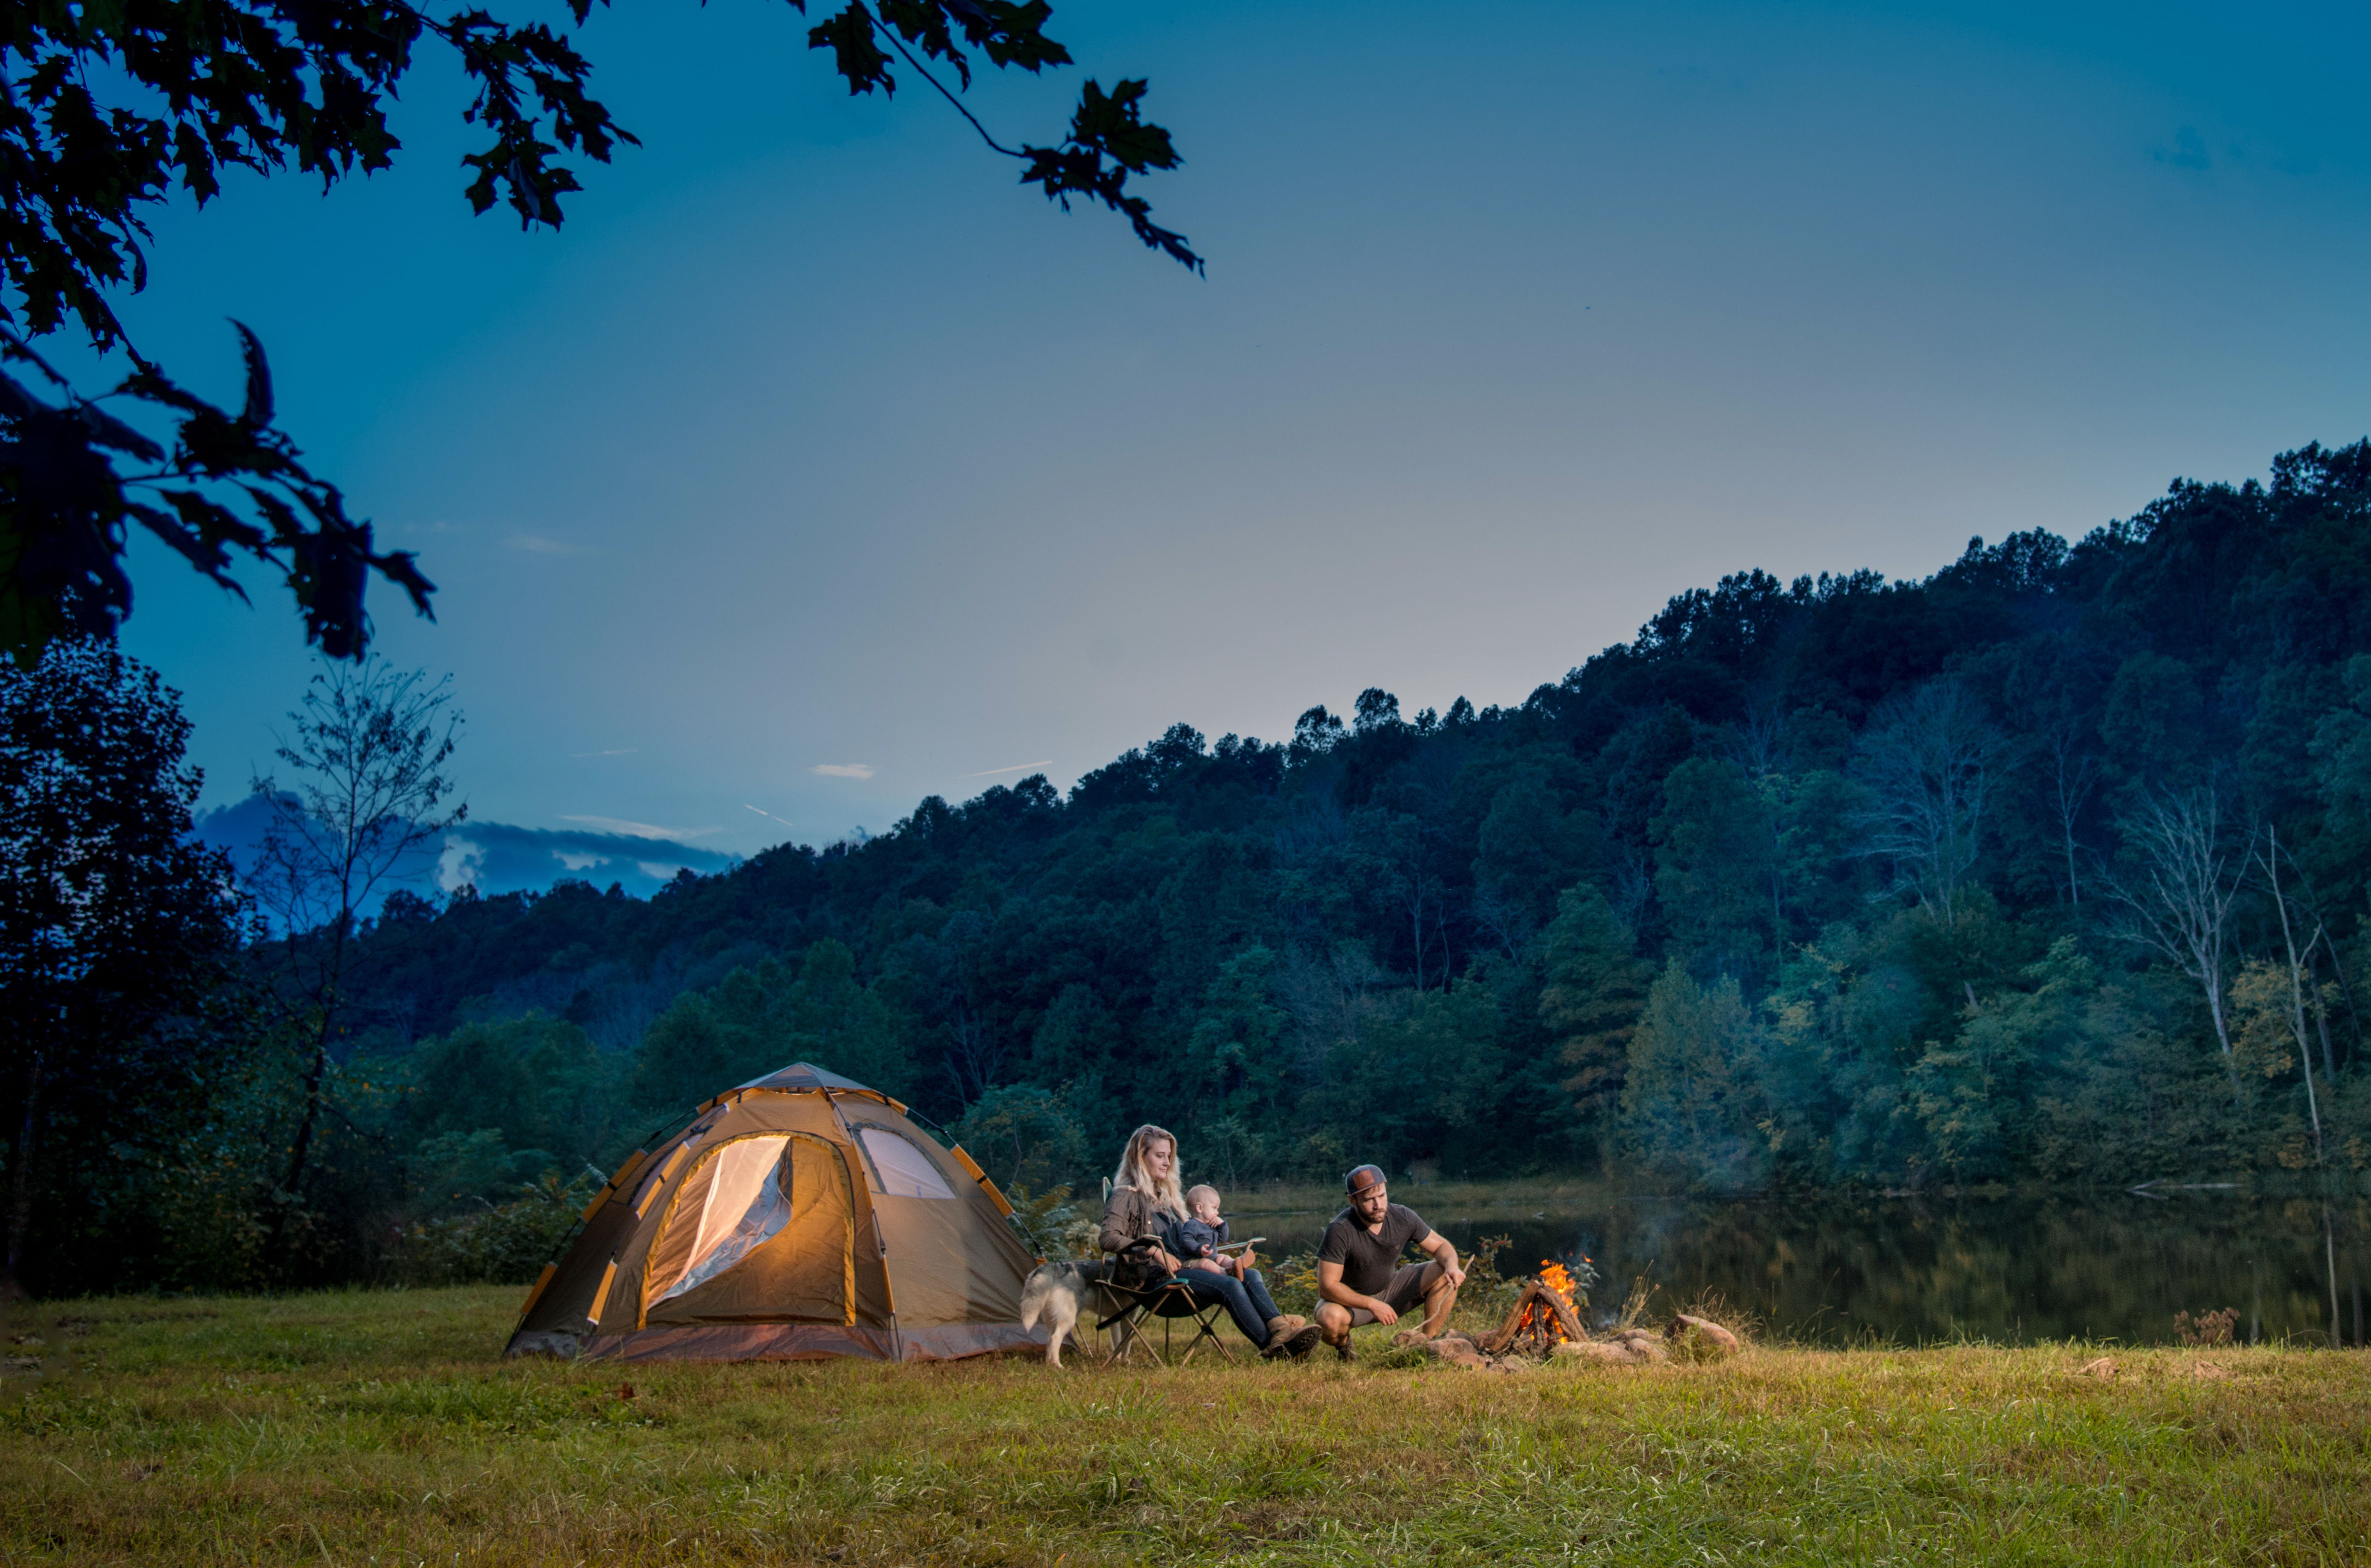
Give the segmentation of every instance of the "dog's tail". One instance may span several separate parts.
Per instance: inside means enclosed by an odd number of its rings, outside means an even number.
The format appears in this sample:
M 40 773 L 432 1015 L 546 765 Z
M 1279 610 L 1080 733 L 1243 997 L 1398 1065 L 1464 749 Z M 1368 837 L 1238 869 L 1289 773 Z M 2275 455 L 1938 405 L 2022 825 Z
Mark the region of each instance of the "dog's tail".
M 1055 1287 L 1053 1265 L 1041 1265 L 1029 1275 L 1024 1285 L 1021 1307 L 1020 1323 L 1024 1332 L 1034 1330 L 1047 1307 L 1049 1298 Z

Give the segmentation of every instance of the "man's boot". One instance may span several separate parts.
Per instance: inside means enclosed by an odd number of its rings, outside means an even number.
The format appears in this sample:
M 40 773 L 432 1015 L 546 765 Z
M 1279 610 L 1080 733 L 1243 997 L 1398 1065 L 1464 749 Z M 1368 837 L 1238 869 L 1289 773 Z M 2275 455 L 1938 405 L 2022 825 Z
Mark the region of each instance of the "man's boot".
M 1286 1357 L 1299 1359 L 1305 1357 L 1321 1337 L 1320 1331 L 1297 1316 L 1288 1315 L 1269 1320 L 1269 1340 L 1260 1354 L 1266 1358 Z

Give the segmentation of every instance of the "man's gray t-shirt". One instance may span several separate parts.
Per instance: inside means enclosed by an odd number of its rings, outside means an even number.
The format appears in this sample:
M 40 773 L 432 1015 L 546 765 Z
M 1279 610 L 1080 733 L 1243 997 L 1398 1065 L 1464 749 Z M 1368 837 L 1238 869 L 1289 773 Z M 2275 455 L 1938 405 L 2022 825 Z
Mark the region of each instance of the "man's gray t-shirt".
M 1391 1203 L 1378 1232 L 1370 1232 L 1354 1209 L 1346 1208 L 1327 1226 L 1315 1256 L 1320 1262 L 1336 1262 L 1342 1264 L 1342 1282 L 1347 1288 L 1362 1296 L 1376 1296 L 1388 1286 L 1405 1249 L 1429 1239 L 1433 1231 L 1411 1208 Z

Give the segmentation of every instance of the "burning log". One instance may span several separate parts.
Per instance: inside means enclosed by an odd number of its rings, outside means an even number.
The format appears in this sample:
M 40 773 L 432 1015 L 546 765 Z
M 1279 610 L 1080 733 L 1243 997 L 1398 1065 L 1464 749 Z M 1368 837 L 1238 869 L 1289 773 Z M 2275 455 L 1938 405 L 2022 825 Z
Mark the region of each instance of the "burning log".
M 1571 1286 L 1571 1276 L 1559 1264 L 1544 1262 L 1541 1277 L 1527 1282 L 1501 1329 L 1477 1342 L 1483 1354 L 1500 1356 L 1516 1348 L 1545 1355 L 1561 1342 L 1579 1342 L 1588 1339 L 1567 1293 Z

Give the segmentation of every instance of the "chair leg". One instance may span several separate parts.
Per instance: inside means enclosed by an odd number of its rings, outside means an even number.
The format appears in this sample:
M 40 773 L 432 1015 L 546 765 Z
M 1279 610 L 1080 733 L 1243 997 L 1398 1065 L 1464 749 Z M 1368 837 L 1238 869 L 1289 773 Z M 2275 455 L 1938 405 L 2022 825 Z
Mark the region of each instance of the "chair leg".
M 1186 1364 L 1206 1341 L 1217 1350 L 1223 1359 L 1232 1360 L 1232 1351 L 1215 1332 L 1215 1321 L 1220 1309 L 1213 1309 L 1194 1318 L 1196 1332 L 1186 1350 L 1177 1364 L 1182 1366 Z
M 1127 1362 L 1139 1347 L 1157 1366 L 1167 1366 L 1160 1351 L 1142 1331 L 1141 1312 L 1131 1312 L 1109 1325 L 1116 1343 L 1108 1363 L 1115 1366 Z

